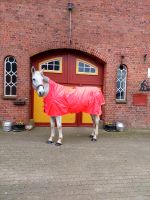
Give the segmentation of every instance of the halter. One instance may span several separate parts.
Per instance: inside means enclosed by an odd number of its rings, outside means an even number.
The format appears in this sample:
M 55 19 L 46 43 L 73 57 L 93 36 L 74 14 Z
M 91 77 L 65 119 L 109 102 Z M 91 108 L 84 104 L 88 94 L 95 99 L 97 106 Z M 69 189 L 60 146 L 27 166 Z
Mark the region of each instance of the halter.
M 40 86 L 42 86 L 44 90 L 44 85 L 42 84 L 38 84 L 40 85 L 36 86 L 36 90 L 38 90 Z

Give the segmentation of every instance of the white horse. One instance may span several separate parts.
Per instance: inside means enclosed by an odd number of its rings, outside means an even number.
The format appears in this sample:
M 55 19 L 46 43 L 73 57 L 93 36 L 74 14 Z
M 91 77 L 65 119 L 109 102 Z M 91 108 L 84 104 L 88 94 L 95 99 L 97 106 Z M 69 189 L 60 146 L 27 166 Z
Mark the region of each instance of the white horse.
M 91 116 L 93 122 L 93 126 L 94 128 L 90 136 L 92 141 L 96 141 L 98 136 L 99 123 L 100 119 L 101 111 L 101 107 L 104 103 L 104 99 L 100 89 L 96 87 L 76 87 L 73 89 L 69 89 L 66 87 L 56 83 L 51 80 L 43 74 L 43 70 L 37 71 L 36 71 L 34 67 L 31 68 L 32 78 L 32 85 L 34 89 L 37 93 L 39 97 L 43 97 L 44 99 L 45 112 L 49 115 L 50 115 L 51 133 L 51 134 L 47 142 L 47 143 L 52 144 L 55 136 L 55 119 L 57 125 L 59 136 L 58 141 L 57 139 L 56 145 L 58 146 L 62 145 L 63 136 L 62 129 L 62 115 L 65 114 L 72 112 L 76 113 L 81 112 L 88 112 Z M 79 102 L 78 103 L 76 99 L 74 99 L 74 92 L 77 98 L 78 98 Z M 97 111 L 93 110 L 93 106 L 98 106 L 94 108 L 96 109 L 98 107 Z M 87 92 L 88 93 L 89 97 L 84 97 L 84 96 Z M 53 102 L 54 97 L 55 98 L 56 98 L 55 102 Z M 77 97 L 81 94 L 81 98 Z M 57 87 L 57 92 L 53 89 L 56 89 Z M 82 94 L 82 90 L 83 92 L 85 94 Z M 47 100 L 48 98 L 48 102 L 46 102 Z M 97 96 L 94 95 L 96 94 Z M 96 98 L 96 103 L 95 101 Z

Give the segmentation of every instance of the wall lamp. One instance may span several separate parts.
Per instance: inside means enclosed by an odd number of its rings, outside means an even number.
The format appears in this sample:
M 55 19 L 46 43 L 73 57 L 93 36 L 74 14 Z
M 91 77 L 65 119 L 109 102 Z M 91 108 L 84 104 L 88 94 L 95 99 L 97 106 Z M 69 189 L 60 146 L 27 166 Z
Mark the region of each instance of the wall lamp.
M 67 9 L 68 7 L 68 11 L 72 11 L 74 7 L 74 4 L 70 2 L 68 2 Z

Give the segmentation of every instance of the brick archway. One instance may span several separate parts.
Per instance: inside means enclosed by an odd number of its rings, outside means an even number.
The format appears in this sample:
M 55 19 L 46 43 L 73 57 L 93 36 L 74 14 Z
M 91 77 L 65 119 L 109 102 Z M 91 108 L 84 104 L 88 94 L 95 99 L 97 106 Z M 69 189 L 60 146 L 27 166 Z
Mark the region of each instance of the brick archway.
M 101 61 L 105 65 L 109 59 L 109 56 L 106 52 L 106 54 L 92 45 L 87 43 L 86 44 L 79 40 L 77 41 L 72 42 L 72 44 L 70 45 L 65 41 L 67 40 L 63 40 L 59 41 L 49 41 L 45 44 L 44 42 L 43 46 L 40 42 L 40 46 L 33 46 L 31 52 L 29 52 L 30 56 L 31 57 L 35 56 L 41 53 L 42 52 L 57 50 L 62 49 L 68 49 L 73 50 L 80 51 L 84 53 L 86 53 L 90 56 L 92 56 L 96 58 L 96 59 Z

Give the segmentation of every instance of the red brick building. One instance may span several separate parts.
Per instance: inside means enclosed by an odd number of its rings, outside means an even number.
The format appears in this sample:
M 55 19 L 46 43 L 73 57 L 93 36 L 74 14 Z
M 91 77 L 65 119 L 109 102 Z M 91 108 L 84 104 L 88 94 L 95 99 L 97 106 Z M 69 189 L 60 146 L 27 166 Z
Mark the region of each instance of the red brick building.
M 37 68 L 45 68 L 45 73 L 58 82 L 67 85 L 95 85 L 101 87 L 103 90 L 106 102 L 103 108 L 103 120 L 111 122 L 120 121 L 124 122 L 129 127 L 150 127 L 150 91 L 140 91 L 140 85 L 143 80 L 148 80 L 148 68 L 150 68 L 150 16 L 149 12 L 150 8 L 150 3 L 148 0 L 142 1 L 125 1 L 73 0 L 73 8 L 68 6 L 68 0 L 59 1 L 55 0 L 32 0 L 22 1 L 14 0 L 10 1 L 6 0 L 0 2 L 0 20 L 1 20 L 0 33 L 0 121 L 10 119 L 14 121 L 22 120 L 26 122 L 31 118 L 36 118 L 35 121 L 43 124 L 47 122 L 45 118 L 38 120 L 38 116 L 33 115 L 38 112 L 37 105 L 40 104 L 34 94 L 31 87 L 31 78 L 30 69 L 33 64 Z M 86 124 L 87 116 L 79 114 L 63 120 L 72 125 L 81 125 Z M 21 103 L 25 105 L 17 105 Z

